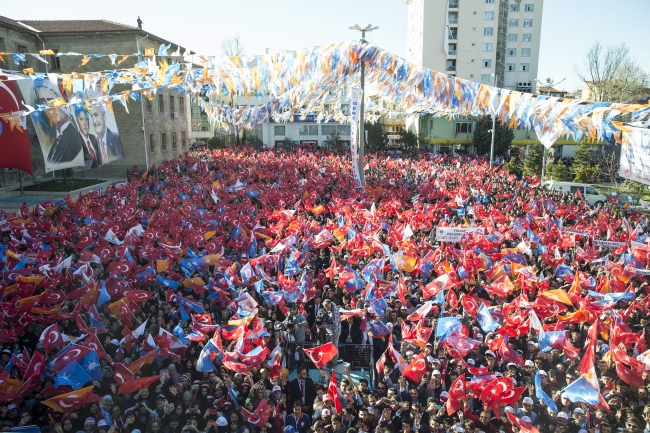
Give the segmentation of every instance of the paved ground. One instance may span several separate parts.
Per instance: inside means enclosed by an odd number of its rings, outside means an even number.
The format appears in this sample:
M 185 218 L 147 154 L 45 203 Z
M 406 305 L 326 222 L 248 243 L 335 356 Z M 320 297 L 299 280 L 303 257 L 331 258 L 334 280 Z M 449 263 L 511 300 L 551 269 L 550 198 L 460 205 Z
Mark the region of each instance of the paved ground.
M 50 200 L 57 201 L 62 200 L 68 193 L 56 192 L 25 191 L 21 196 L 19 189 L 13 189 L 7 188 L 7 190 L 0 189 L 0 210 L 10 213 L 16 212 L 26 202 L 31 210 L 40 203 Z M 111 185 L 115 182 L 120 182 L 126 179 L 109 179 L 107 182 L 78 190 L 69 193 L 71 197 L 75 201 L 80 194 L 84 194 L 91 190 L 100 186 L 105 189 L 106 187 Z

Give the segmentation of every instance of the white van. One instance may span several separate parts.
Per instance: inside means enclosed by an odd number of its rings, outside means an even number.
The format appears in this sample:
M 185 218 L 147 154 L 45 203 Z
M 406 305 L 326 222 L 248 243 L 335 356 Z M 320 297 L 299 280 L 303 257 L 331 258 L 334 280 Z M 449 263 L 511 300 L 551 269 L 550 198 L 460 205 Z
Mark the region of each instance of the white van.
M 574 194 L 579 190 L 583 197 L 590 206 L 596 206 L 603 205 L 606 200 L 606 196 L 596 190 L 593 186 L 586 184 L 571 182 L 545 181 L 544 186 L 546 189 L 571 193 Z

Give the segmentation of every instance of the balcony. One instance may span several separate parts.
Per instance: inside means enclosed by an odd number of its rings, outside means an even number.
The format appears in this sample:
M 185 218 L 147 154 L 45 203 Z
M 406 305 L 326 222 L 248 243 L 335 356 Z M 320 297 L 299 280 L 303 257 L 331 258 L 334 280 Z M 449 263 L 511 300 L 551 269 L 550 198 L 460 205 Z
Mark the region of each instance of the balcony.
M 448 52 L 450 56 L 454 56 L 457 55 L 457 51 L 455 49 L 453 50 L 448 50 Z
M 456 9 L 460 6 L 458 6 L 458 1 L 449 1 L 449 8 L 452 9 Z
M 456 69 L 456 66 L 454 65 L 448 65 L 446 69 L 448 71 L 446 72 L 451 72 L 455 73 Z
M 457 32 L 453 31 L 454 32 L 450 31 L 448 34 L 448 38 L 450 41 L 454 41 L 457 40 Z

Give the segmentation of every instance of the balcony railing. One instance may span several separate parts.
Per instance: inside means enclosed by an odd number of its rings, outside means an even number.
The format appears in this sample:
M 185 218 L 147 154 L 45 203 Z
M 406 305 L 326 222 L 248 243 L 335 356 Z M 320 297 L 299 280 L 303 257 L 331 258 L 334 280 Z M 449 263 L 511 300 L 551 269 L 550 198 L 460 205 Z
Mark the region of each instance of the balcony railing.
M 449 55 L 456 55 L 457 53 L 457 51 L 455 50 L 448 50 Z
M 451 66 L 447 66 L 447 71 L 451 71 L 450 72 L 452 71 L 455 72 L 456 70 L 456 66 L 452 65 Z
M 459 6 L 458 7 L 458 2 L 456 1 L 450 1 L 449 4 L 449 8 L 458 8 Z

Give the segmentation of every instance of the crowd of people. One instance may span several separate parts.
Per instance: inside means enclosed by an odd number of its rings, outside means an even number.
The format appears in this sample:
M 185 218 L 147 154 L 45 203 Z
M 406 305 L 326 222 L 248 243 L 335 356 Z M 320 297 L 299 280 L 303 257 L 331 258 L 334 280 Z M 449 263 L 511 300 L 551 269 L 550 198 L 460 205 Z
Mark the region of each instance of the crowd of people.
M 478 158 L 420 153 L 384 152 L 367 155 L 364 189 L 354 183 L 349 157 L 318 149 L 256 151 L 242 147 L 196 151 L 141 172 L 133 170 L 128 181 L 84 195 L 0 215 L 2 276 L 1 290 L 0 419 L 2 431 L 64 433 L 269 433 L 512 432 L 601 433 L 650 431 L 650 357 L 646 357 L 648 341 L 648 217 L 632 207 L 622 211 L 611 204 L 591 209 L 581 196 L 543 190 L 537 177 L 519 178 Z M 351 362 L 356 352 L 367 349 L 373 354 L 364 377 Z

